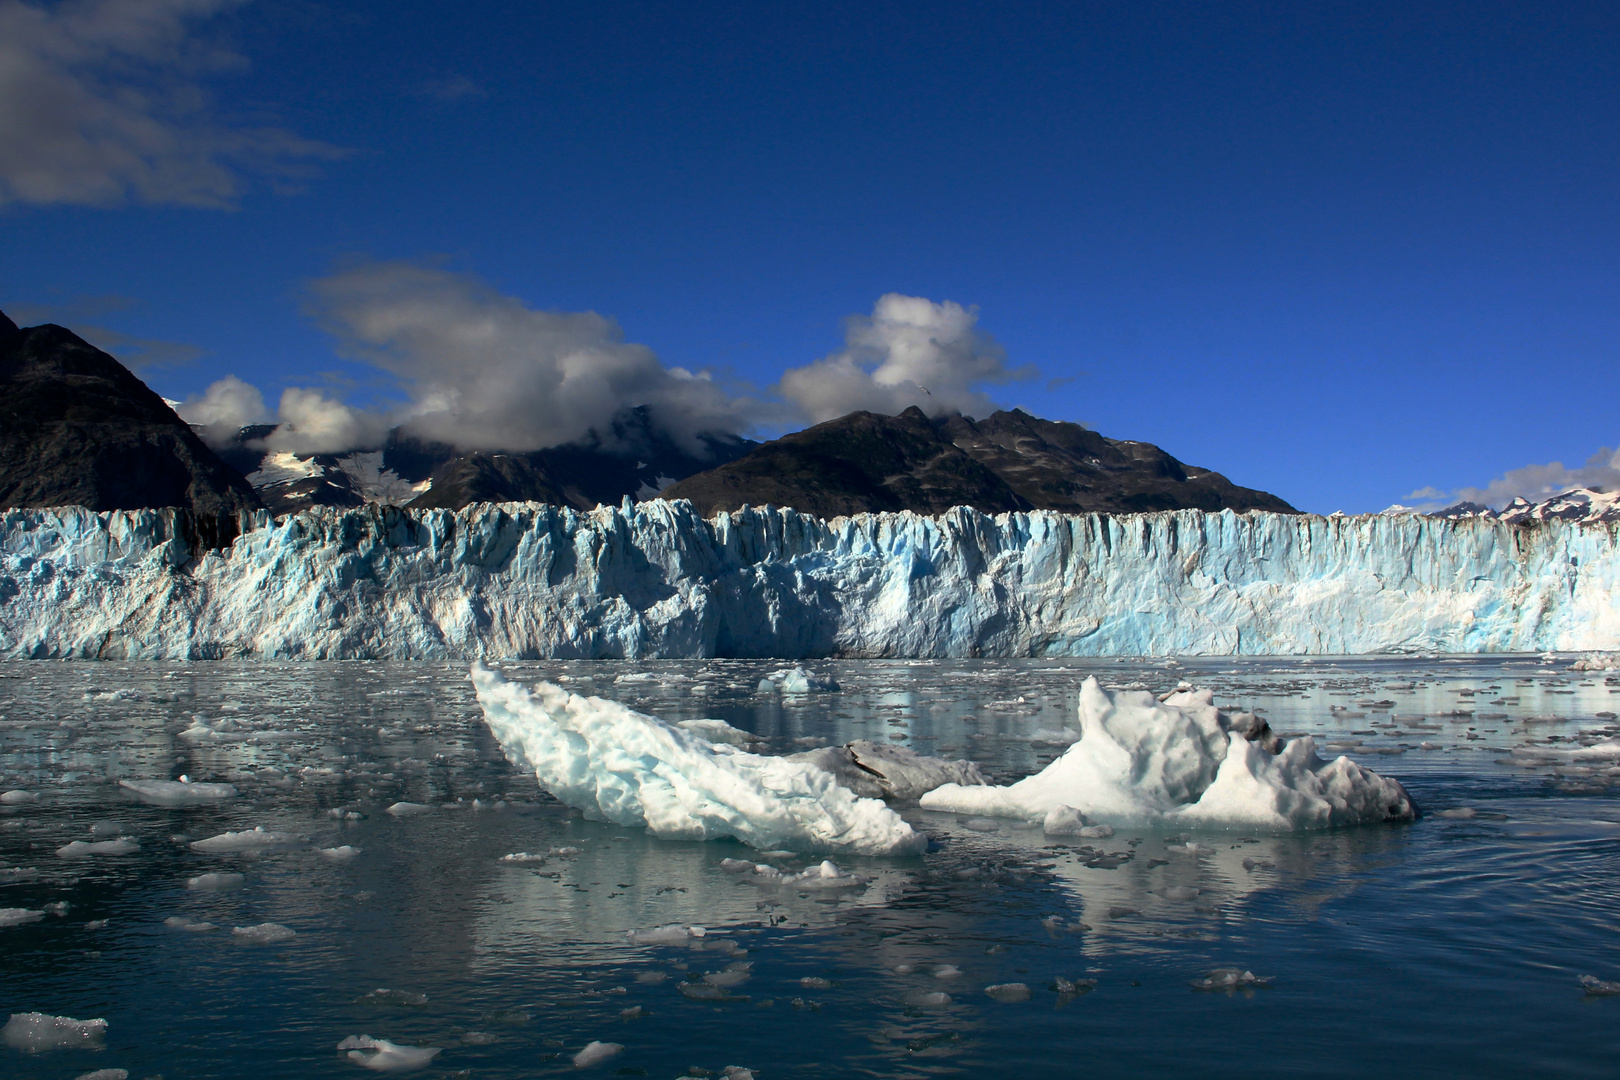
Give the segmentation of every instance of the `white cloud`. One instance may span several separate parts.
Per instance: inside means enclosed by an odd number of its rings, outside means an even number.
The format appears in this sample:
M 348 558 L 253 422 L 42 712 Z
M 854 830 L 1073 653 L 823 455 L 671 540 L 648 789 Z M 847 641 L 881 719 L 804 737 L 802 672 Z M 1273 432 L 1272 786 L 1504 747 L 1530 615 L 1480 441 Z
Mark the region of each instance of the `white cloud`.
M 1447 494 L 1428 486 L 1406 497 L 1430 500 L 1416 509 L 1427 511 L 1466 501 L 1499 508 L 1518 496 L 1536 502 L 1575 488 L 1593 488 L 1612 492 L 1620 490 L 1620 450 L 1602 447 L 1579 468 L 1567 468 L 1560 462 L 1530 465 L 1509 471 L 1483 487 L 1464 487 Z
M 175 410 L 186 422 L 203 428 L 202 437 L 209 445 L 217 447 L 229 443 L 241 427 L 268 422 L 271 418 L 259 389 L 232 375 L 228 375 L 209 386 L 202 396 L 190 395 Z
M 226 123 L 214 113 L 204 79 L 245 65 L 242 57 L 197 35 L 193 27 L 245 0 L 72 0 L 48 6 L 16 0 L 0 0 L 0 203 L 115 205 L 130 201 L 212 207 L 231 207 L 243 191 L 246 173 L 285 179 L 306 174 L 311 160 L 339 156 L 339 149 L 280 128 Z
M 412 401 L 398 417 L 407 433 L 470 450 L 531 450 L 578 441 L 593 431 L 607 436 L 613 416 L 627 407 L 648 405 L 662 430 L 694 447 L 699 432 L 740 432 L 773 416 L 770 406 L 733 395 L 705 373 L 664 366 L 647 346 L 626 342 L 617 322 L 593 312 L 540 312 L 472 277 L 412 262 L 370 262 L 313 282 L 316 315 L 339 339 L 345 351 L 396 376 Z
M 303 455 L 340 452 L 352 449 L 375 447 L 383 441 L 392 424 L 387 416 L 371 411 L 355 409 L 314 389 L 288 388 L 282 393 L 278 410 L 278 425 L 263 442 L 268 450 Z
M 992 337 L 977 328 L 978 308 L 891 293 L 880 298 L 869 317 L 853 317 L 846 321 L 846 343 L 844 349 L 807 366 L 788 370 L 777 387 L 782 396 L 797 405 L 812 422 L 822 422 L 859 409 L 894 415 L 913 405 L 934 416 L 957 412 L 981 417 L 996 409 L 996 404 L 980 387 L 1034 376 L 1033 366 L 1009 370 L 1005 351 Z

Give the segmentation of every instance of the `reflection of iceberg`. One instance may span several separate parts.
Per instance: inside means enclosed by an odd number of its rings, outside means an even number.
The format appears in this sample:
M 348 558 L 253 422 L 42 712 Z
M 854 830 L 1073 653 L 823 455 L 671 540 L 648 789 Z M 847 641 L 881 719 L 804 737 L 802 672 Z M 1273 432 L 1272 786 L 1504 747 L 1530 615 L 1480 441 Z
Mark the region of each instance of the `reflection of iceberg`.
M 690 839 L 733 837 L 760 849 L 833 850 L 882 855 L 921 852 L 927 840 L 880 801 L 856 797 L 825 770 L 808 763 L 746 753 L 728 745 L 716 745 L 692 733 L 603 699 L 582 697 L 542 681 L 532 693 L 478 664 L 471 673 L 487 723 L 512 762 L 534 770 L 542 786 L 563 802 L 618 825 L 647 827 L 654 835 Z
M 1185 691 L 1158 702 L 1149 692 L 1105 691 L 1094 677 L 1082 686 L 1079 709 L 1082 738 L 1040 773 L 1006 787 L 945 785 L 921 797 L 924 808 L 1036 820 L 1084 815 L 1111 821 L 1286 830 L 1413 818 L 1416 812 L 1402 785 L 1340 757 L 1328 764 L 1316 756 L 1312 739 L 1304 736 L 1281 747 L 1253 717 L 1228 715 L 1215 708 L 1211 691 Z

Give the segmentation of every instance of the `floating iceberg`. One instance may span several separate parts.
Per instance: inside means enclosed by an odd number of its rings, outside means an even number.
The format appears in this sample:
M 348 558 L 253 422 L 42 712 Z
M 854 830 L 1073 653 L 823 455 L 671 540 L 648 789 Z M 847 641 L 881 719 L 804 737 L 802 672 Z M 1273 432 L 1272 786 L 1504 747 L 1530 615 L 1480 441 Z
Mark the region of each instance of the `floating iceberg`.
M 596 818 L 627 826 L 643 826 L 656 836 L 690 839 L 733 837 L 759 849 L 832 850 L 879 855 L 921 852 L 927 840 L 880 801 L 857 797 L 823 769 L 807 762 L 751 754 L 704 738 L 611 701 L 579 696 L 551 683 L 539 682 L 532 693 L 479 664 L 470 673 L 487 722 L 510 761 L 535 771 L 541 785 L 558 799 Z
M 114 840 L 94 842 L 73 841 L 56 850 L 56 855 L 61 858 L 70 859 L 100 856 L 118 856 L 132 854 L 139 850 L 139 845 L 133 841 L 121 838 Z
M 304 837 L 266 830 L 260 825 L 251 830 L 229 831 L 190 843 L 191 849 L 200 853 L 210 854 L 267 852 L 287 848 L 306 842 Z
M 442 1049 L 434 1047 L 401 1046 L 384 1039 L 374 1039 L 367 1035 L 346 1037 L 336 1048 L 345 1051 L 349 1059 L 372 1070 L 386 1072 L 404 1072 L 426 1067 Z
M 237 797 L 238 791 L 232 784 L 191 782 L 186 776 L 177 781 L 120 781 L 120 787 L 136 796 L 140 802 L 150 805 L 175 807 L 186 806 L 207 805 Z
M 106 1019 L 78 1020 L 69 1017 L 33 1012 L 11 1014 L 0 1035 L 9 1047 L 31 1053 L 38 1053 L 61 1047 L 99 1047 L 108 1025 Z
M 1251 714 L 1226 714 L 1214 706 L 1212 691 L 1181 691 L 1160 701 L 1146 691 L 1106 691 L 1093 676 L 1083 683 L 1078 707 L 1082 738 L 1043 771 L 1009 786 L 944 785 L 921 797 L 924 808 L 1052 823 L 1055 831 L 1074 831 L 1097 819 L 1132 823 L 1288 830 L 1414 818 L 1415 809 L 1403 786 L 1341 756 L 1329 763 L 1318 758 L 1310 736 L 1283 743 Z

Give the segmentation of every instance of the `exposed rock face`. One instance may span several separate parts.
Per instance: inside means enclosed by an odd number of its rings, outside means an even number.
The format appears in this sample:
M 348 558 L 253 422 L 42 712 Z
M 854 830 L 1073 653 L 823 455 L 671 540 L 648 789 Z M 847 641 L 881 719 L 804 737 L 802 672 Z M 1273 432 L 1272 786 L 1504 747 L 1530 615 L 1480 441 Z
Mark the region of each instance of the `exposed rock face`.
M 95 510 L 171 507 L 188 508 L 200 516 L 219 518 L 260 507 L 259 500 L 242 476 L 213 453 L 155 392 L 108 354 L 96 349 L 63 327 L 50 324 L 22 329 L 0 314 L 0 507 L 79 505 Z
M 1522 497 L 1515 497 L 1499 511 L 1478 503 L 1462 502 L 1429 515 L 1454 520 L 1475 517 L 1515 524 L 1535 525 L 1550 521 L 1563 521 L 1593 523 L 1607 523 L 1620 522 L 1620 493 L 1594 488 L 1576 488 L 1552 496 L 1535 504 Z
M 787 506 L 824 517 L 906 509 L 931 515 L 961 504 L 989 513 L 1032 509 L 1117 513 L 1181 509 L 1295 512 L 1292 506 L 1271 494 L 1236 486 L 1218 473 L 1186 465 L 1152 444 L 1108 439 L 1077 424 L 1042 420 L 1015 409 L 979 420 L 958 416 L 931 420 L 915 406 L 894 418 L 861 411 L 775 440 L 728 464 L 691 476 L 663 490 L 665 498 L 688 498 L 705 514 L 740 508 L 743 504 Z

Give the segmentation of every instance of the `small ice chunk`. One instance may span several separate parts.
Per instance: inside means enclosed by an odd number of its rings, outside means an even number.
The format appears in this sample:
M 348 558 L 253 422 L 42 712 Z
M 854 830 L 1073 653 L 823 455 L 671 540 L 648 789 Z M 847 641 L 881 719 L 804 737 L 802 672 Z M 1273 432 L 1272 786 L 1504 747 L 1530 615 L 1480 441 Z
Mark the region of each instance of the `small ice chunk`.
M 419 1047 L 401 1046 L 384 1039 L 374 1039 L 368 1035 L 348 1036 L 337 1045 L 337 1049 L 346 1051 L 349 1059 L 369 1069 L 385 1072 L 405 1072 L 426 1067 L 442 1049 L 435 1047 Z
M 972 817 L 962 821 L 961 825 L 965 828 L 973 831 L 986 832 L 999 831 L 1001 824 L 996 819 L 987 817 Z
M 429 1001 L 425 994 L 381 988 L 377 988 L 356 998 L 355 1004 L 392 1007 L 397 1006 L 423 1006 Z
M 257 826 L 251 830 L 229 831 L 189 844 L 192 850 L 208 854 L 260 852 L 293 846 L 306 842 L 305 838 L 289 834 L 265 830 L 262 826 Z
M 262 945 L 277 943 L 288 940 L 296 936 L 296 932 L 290 928 L 276 923 L 267 922 L 245 927 L 233 927 L 232 931 L 233 939 L 243 944 Z
M 234 798 L 238 795 L 237 789 L 229 783 L 195 783 L 183 776 L 180 781 L 136 781 L 120 780 L 120 787 L 134 794 L 138 800 L 144 804 L 168 807 L 206 805 Z
M 661 984 L 666 981 L 668 976 L 666 972 L 662 971 L 646 971 L 637 974 L 634 981 L 638 984 L 649 985 L 654 985 Z
M 1602 980 L 1590 975 L 1582 975 L 1578 980 L 1588 996 L 1620 996 L 1620 982 Z
M 1248 970 L 1237 968 L 1220 968 L 1209 971 L 1203 978 L 1193 980 L 1190 984 L 1195 990 L 1208 991 L 1234 990 L 1269 986 L 1272 977 L 1260 977 Z
M 109 919 L 100 919 L 98 920 L 91 920 L 84 923 L 84 929 L 91 931 L 105 929 L 108 925 Z
M 648 930 L 632 930 L 627 933 L 627 938 L 631 943 L 644 945 L 683 944 L 694 938 L 700 938 L 706 935 L 705 927 L 676 924 L 669 924 Z
M 13 789 L 0 793 L 0 805 L 19 805 L 37 802 L 37 793 L 19 789 Z
M 547 859 L 547 855 L 537 854 L 532 854 L 526 851 L 520 851 L 501 856 L 499 861 L 506 863 L 544 863 Z
M 99 837 L 115 837 L 124 835 L 126 829 L 121 823 L 113 821 L 97 821 L 90 825 L 89 830 L 92 836 Z
M 1164 898 L 1176 901 L 1185 901 L 1197 898 L 1200 894 L 1201 890 L 1197 888 L 1188 886 L 1170 886 L 1161 891 Z
M 572 1058 L 573 1065 L 578 1068 L 583 1068 L 595 1065 L 616 1056 L 623 1050 L 623 1045 L 615 1043 L 600 1041 L 593 1041 L 588 1044 Z
M 37 878 L 40 874 L 39 869 L 28 867 L 0 867 L 0 883 L 6 883 Z
M 164 924 L 167 928 L 197 933 L 203 933 L 217 929 L 217 925 L 211 922 L 193 920 L 189 917 L 173 916 L 165 919 Z
M 245 875 L 238 873 L 207 873 L 187 879 L 187 888 L 196 891 L 225 891 L 240 888 L 245 884 Z
M 751 962 L 745 962 L 725 971 L 705 974 L 702 979 L 706 984 L 724 989 L 731 989 L 741 985 L 751 979 Z
M 60 858 L 73 859 L 100 856 L 118 856 L 131 854 L 139 851 L 139 844 L 125 838 L 98 842 L 74 841 L 58 849 L 55 854 Z
M 986 987 L 985 993 L 995 1000 L 1006 1003 L 1020 1002 L 1029 1000 L 1032 993 L 1026 984 L 1019 982 L 995 984 Z
M 52 1016 L 37 1012 L 25 1013 L 13 1013 L 0 1033 L 0 1037 L 9 1047 L 29 1053 L 39 1053 L 62 1047 L 99 1047 L 108 1025 L 105 1019 L 78 1020 L 63 1016 Z
M 818 675 L 801 666 L 778 670 L 771 673 L 766 678 L 785 694 L 805 694 L 821 692 L 837 692 L 840 688 L 838 683 L 830 676 Z
M 435 808 L 429 805 L 403 801 L 399 801 L 386 808 L 385 813 L 395 817 L 413 816 L 432 812 Z
M 45 904 L 43 909 L 46 913 L 56 917 L 65 917 L 71 909 L 71 903 L 67 901 L 59 901 L 52 903 Z
M 914 991 L 905 995 L 904 1002 L 907 1006 L 923 1008 L 939 1008 L 948 1006 L 953 1002 L 950 995 L 941 991 Z
M 79 1075 L 75 1080 L 128 1080 L 129 1072 L 121 1068 L 106 1068 Z
M 1083 979 L 1071 980 L 1060 976 L 1055 978 L 1051 988 L 1061 995 L 1071 996 L 1087 993 L 1097 987 L 1098 979 Z
M 819 990 L 823 990 L 830 989 L 833 985 L 832 981 L 823 977 L 811 976 L 800 977 L 800 985 L 808 989 Z
M 342 845 L 335 847 L 317 849 L 317 853 L 324 858 L 336 862 L 344 862 L 354 858 L 361 854 L 363 849 L 359 847 L 350 845 Z
M 957 965 L 951 964 L 941 964 L 934 967 L 931 973 L 934 978 L 944 980 L 958 978 L 963 974 Z
M 1476 817 L 1478 812 L 1475 808 L 1469 807 L 1459 807 L 1438 811 L 1436 816 L 1448 819 L 1470 819 Z
M 43 919 L 45 913 L 41 910 L 34 910 L 23 908 L 7 907 L 0 909 L 0 928 L 4 928 L 27 924 Z

